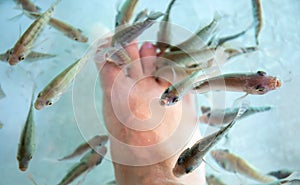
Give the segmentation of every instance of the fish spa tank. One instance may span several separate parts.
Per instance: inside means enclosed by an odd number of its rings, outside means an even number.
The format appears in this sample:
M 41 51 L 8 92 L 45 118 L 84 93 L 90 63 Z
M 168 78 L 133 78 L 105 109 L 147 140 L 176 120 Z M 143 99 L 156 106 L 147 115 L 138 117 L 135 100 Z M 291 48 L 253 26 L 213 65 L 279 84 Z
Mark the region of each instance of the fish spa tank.
M 0 4 L 1 22 L 0 104 L 1 184 L 43 185 L 62 184 L 103 185 L 107 184 L 130 185 L 186 185 L 291 184 L 300 184 L 299 166 L 300 160 L 299 156 L 300 146 L 298 142 L 300 129 L 298 116 L 300 100 L 297 95 L 299 83 L 299 25 L 297 20 L 300 9 L 300 2 L 296 0 L 246 0 L 242 1 L 226 0 L 163 0 L 159 1 L 139 0 L 90 1 L 52 0 L 43 1 L 2 0 Z

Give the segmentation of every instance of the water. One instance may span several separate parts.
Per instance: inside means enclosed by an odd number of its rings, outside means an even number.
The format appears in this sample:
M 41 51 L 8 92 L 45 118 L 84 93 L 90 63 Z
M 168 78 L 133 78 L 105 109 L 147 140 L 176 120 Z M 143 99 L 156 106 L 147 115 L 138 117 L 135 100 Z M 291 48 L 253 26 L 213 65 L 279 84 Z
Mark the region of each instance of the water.
M 88 43 L 78 43 L 67 38 L 53 28 L 47 27 L 37 42 L 35 50 L 58 55 L 58 57 L 33 63 L 24 63 L 12 67 L 4 63 L 0 63 L 0 83 L 7 97 L 0 100 L 0 121 L 4 124 L 1 130 L 0 139 L 1 152 L 0 159 L 1 167 L 0 184 L 20 184 L 28 185 L 32 184 L 26 176 L 30 173 L 40 185 L 58 183 L 67 171 L 78 159 L 58 163 L 57 159 L 72 151 L 77 145 L 97 134 L 107 132 L 103 125 L 103 119 L 101 115 L 101 92 L 96 70 L 92 64 L 87 65 L 85 75 L 79 75 L 73 88 L 67 91 L 59 101 L 51 107 L 35 112 L 36 134 L 36 151 L 28 169 L 26 173 L 19 171 L 16 158 L 17 148 L 21 131 L 28 112 L 33 85 L 35 81 L 38 92 L 57 74 L 77 59 L 81 57 L 94 40 L 113 30 L 116 10 L 119 1 L 101 1 L 91 0 L 86 3 L 79 1 L 64 0 L 57 6 L 55 17 L 81 29 L 89 38 Z M 231 131 L 229 147 L 231 151 L 241 156 L 264 172 L 285 168 L 298 171 L 300 160 L 299 156 L 300 148 L 297 142 L 299 138 L 298 116 L 300 100 L 297 95 L 300 75 L 298 66 L 300 43 L 298 14 L 300 9 L 300 2 L 296 0 L 274 0 L 266 1 L 262 0 L 264 23 L 260 36 L 260 49 L 264 52 L 258 52 L 236 58 L 222 69 L 222 73 L 263 70 L 281 79 L 283 84 L 280 89 L 262 96 L 248 96 L 247 100 L 253 105 L 271 105 L 275 107 L 272 111 L 256 115 L 243 120 Z M 222 23 L 221 36 L 239 32 L 249 25 L 252 21 L 251 6 L 250 0 L 240 1 L 229 0 L 225 1 L 217 1 L 177 0 L 171 14 L 171 21 L 182 28 L 193 32 L 200 26 L 208 23 L 216 11 L 225 17 Z M 2 0 L 0 4 L 1 15 L 0 19 L 1 27 L 0 32 L 1 38 L 0 51 L 4 52 L 11 47 L 30 24 L 33 21 L 25 16 L 12 20 L 8 20 L 19 14 L 20 10 L 13 8 L 17 5 L 12 1 Z M 83 184 L 100 184 L 114 179 L 113 168 L 109 157 L 88 174 Z M 159 11 L 165 11 L 168 1 L 164 0 L 159 2 L 141 0 L 137 7 L 136 12 L 145 9 Z M 222 171 L 218 173 L 207 167 L 208 173 L 213 173 L 220 177 L 229 184 L 251 183 L 243 177 Z M 250 46 L 254 44 L 254 31 L 250 30 L 245 36 L 231 42 L 230 46 Z M 242 95 L 229 92 L 226 96 L 226 106 L 231 106 L 233 100 Z M 52 1 L 33 1 L 44 10 L 48 8 Z M 147 32 L 146 36 L 141 39 L 155 40 L 157 32 Z M 178 36 L 173 31 L 172 36 L 174 40 L 183 40 L 185 35 Z M 199 105 L 209 104 L 204 98 L 200 96 Z M 205 125 L 200 126 L 203 135 L 207 134 Z M 94 96 L 88 101 L 93 101 L 90 106 L 85 103 L 90 95 Z M 208 156 L 209 164 L 216 165 Z M 85 109 L 90 115 L 81 114 Z M 93 90 L 81 88 L 87 86 Z M 227 145 L 218 145 L 221 149 Z

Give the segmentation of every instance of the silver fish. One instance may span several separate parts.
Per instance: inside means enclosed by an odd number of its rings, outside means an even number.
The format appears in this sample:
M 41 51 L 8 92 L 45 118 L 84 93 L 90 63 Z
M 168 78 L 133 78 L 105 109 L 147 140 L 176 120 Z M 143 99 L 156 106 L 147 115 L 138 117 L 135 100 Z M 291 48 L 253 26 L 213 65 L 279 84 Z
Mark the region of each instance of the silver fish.
M 85 155 L 85 156 L 81 158 L 80 162 L 74 165 L 63 178 L 58 184 L 59 185 L 66 185 L 70 184 L 74 180 L 82 174 L 89 171 L 93 168 L 101 163 L 107 151 L 106 147 L 102 147 L 95 150 L 97 151 L 93 150 Z
M 176 0 L 171 0 L 169 4 L 162 20 L 160 23 L 159 30 L 157 34 L 157 42 L 156 44 L 158 48 L 159 48 L 161 53 L 165 53 L 164 52 L 169 46 L 171 34 L 170 26 L 169 22 L 169 18 L 171 10 Z
M 120 11 L 119 10 L 116 16 L 116 20 L 115 27 L 116 27 L 127 24 L 130 20 L 133 14 L 135 8 L 138 2 L 138 0 L 126 0 L 123 5 Z
M 201 109 L 203 114 L 200 118 L 200 122 L 208 124 L 212 126 L 222 127 L 223 126 L 226 124 L 227 124 L 234 120 L 239 110 L 238 108 L 215 109 L 213 109 L 212 111 L 210 107 L 201 107 Z M 247 117 L 256 113 L 263 112 L 271 110 L 271 106 L 265 106 L 261 107 L 249 107 L 246 111 L 240 118 L 241 119 Z
M 177 177 L 190 173 L 195 170 L 195 169 L 201 165 L 203 158 L 209 150 L 219 142 L 223 137 L 223 136 L 227 134 L 230 128 L 235 124 L 237 119 L 245 112 L 247 108 L 243 106 L 244 107 L 241 107 L 237 116 L 234 120 L 225 127 L 216 132 L 209 135 L 203 138 L 198 141 L 190 148 L 188 148 L 181 153 L 174 168 L 173 169 L 173 174 Z
M 164 106 L 168 106 L 173 105 L 179 101 L 180 101 L 183 96 L 192 88 L 193 81 L 195 80 L 202 74 L 201 71 L 200 71 L 192 73 L 190 76 L 189 76 L 185 78 L 179 82 L 175 84 L 170 86 L 165 90 L 161 96 L 160 100 L 159 100 L 161 105 Z
M 32 49 L 34 44 L 38 37 L 44 29 L 53 13 L 56 6 L 61 0 L 56 0 L 49 9 L 45 12 L 29 26 L 30 27 L 26 30 L 15 44 L 13 48 L 9 50 L 9 57 L 8 61 L 10 65 L 15 65 L 19 62 L 22 61 L 28 56 Z
M 135 23 L 138 22 L 147 17 L 148 13 L 148 9 L 144 9 L 144 10 L 138 13 L 135 18 L 133 22 Z
M 259 35 L 259 34 L 262 28 L 263 23 L 261 3 L 260 0 L 251 0 L 252 5 L 252 9 L 254 21 L 255 33 L 255 41 L 258 46 L 259 43 L 258 39 Z
M 163 14 L 160 12 L 152 12 L 144 22 L 138 22 L 124 28 L 117 30 L 112 39 L 112 46 L 115 47 L 119 45 L 123 46 L 128 44 L 140 35 L 148 28 L 152 26 L 155 22 L 155 20 L 162 16 Z
M 86 43 L 88 40 L 87 36 L 86 36 L 83 34 L 81 29 L 73 27 L 73 26 L 67 23 L 66 23 L 54 18 L 50 18 L 48 24 L 57 30 L 61 32 L 66 36 L 71 39 L 78 42 Z M 29 13 L 25 13 L 30 17 L 36 19 L 40 17 L 41 15 L 40 13 L 32 12 L 27 12 Z
M 87 56 L 83 56 L 83 57 L 75 62 L 69 66 L 63 71 L 56 76 L 49 84 L 45 86 L 43 90 L 39 93 L 35 102 L 34 106 L 38 111 L 46 106 L 49 106 L 53 104 L 59 100 L 62 95 L 67 89 L 76 76 L 84 66 L 88 60 Z
M 18 147 L 17 158 L 19 165 L 19 169 L 22 171 L 26 171 L 28 167 L 29 163 L 32 158 L 35 151 L 35 132 L 34 117 L 33 113 L 34 113 L 33 103 L 34 99 L 34 91 L 33 89 L 31 102 L 30 107 L 30 109 L 25 123 L 23 129 L 21 133 L 20 141 Z
M 257 181 L 265 183 L 269 183 L 274 182 L 277 180 L 275 177 L 263 174 L 260 172 L 254 167 L 246 161 L 239 157 L 231 153 L 227 150 L 214 150 L 210 152 L 210 153 L 214 160 L 224 169 L 230 172 L 236 173 L 240 174 Z
M 73 158 L 82 154 L 88 150 L 98 146 L 104 146 L 108 140 L 108 136 L 106 135 L 99 135 L 95 136 L 89 140 L 87 142 L 83 143 L 76 148 L 72 153 L 58 160 L 64 160 Z
M 187 51 L 191 50 L 200 49 L 207 46 L 208 42 L 209 42 L 210 38 L 213 38 L 217 31 L 219 26 L 219 20 L 220 18 L 218 14 L 217 16 L 217 12 L 210 24 L 206 26 L 198 31 L 192 36 L 186 40 L 176 46 L 170 48 L 171 51 L 175 51 L 182 50 Z

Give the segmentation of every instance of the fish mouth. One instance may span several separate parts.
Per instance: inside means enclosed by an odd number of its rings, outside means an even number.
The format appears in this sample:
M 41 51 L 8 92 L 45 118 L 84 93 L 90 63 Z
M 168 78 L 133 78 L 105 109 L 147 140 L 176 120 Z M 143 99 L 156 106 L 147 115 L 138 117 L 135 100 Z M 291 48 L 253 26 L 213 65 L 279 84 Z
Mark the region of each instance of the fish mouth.
M 168 100 L 164 99 L 160 99 L 159 102 L 161 106 L 165 106 L 169 105 L 169 104 Z
M 43 109 L 44 106 L 43 105 L 40 101 L 37 100 L 34 105 L 34 106 L 36 110 L 40 110 Z
M 276 79 L 275 84 L 275 88 L 280 88 L 282 84 L 280 80 L 278 79 Z
M 176 166 L 175 166 L 172 171 L 174 176 L 178 178 L 181 176 L 182 176 L 183 173 L 180 173 L 180 168 L 179 168 Z

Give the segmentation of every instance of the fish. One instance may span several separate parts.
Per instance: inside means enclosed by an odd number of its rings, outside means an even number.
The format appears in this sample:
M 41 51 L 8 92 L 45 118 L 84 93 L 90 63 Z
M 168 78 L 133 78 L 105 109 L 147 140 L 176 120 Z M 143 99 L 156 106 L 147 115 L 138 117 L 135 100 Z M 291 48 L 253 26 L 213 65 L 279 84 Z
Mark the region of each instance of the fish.
M 123 5 L 120 11 L 118 11 L 118 13 L 116 17 L 116 21 L 115 26 L 116 27 L 127 24 L 130 20 L 133 14 L 135 8 L 138 2 L 138 0 L 126 0 Z
M 182 50 L 187 51 L 196 49 L 200 49 L 207 46 L 208 43 L 211 38 L 213 38 L 217 31 L 220 23 L 219 24 L 220 16 L 216 13 L 214 16 L 214 17 L 210 24 L 201 29 L 200 29 L 192 36 L 186 40 L 179 44 L 170 48 L 171 51 L 175 51 Z
M 256 168 L 246 161 L 240 157 L 236 155 L 229 152 L 229 150 L 225 149 L 221 149 L 217 150 L 212 150 L 210 153 L 212 157 L 217 163 L 219 166 L 228 171 L 233 173 L 237 173 L 262 183 L 269 183 L 274 182 L 279 179 L 272 176 L 263 174 L 264 173 L 259 172 Z
M 273 182 L 269 183 L 259 184 L 260 185 L 300 185 L 300 173 L 296 171 L 294 172 L 293 172 L 288 176 L 282 179 L 279 179 Z M 279 171 L 281 171 L 280 169 Z M 285 171 L 284 169 L 283 171 Z M 256 185 L 258 185 L 257 183 Z
M 213 65 L 213 61 L 215 57 L 216 48 L 205 48 L 205 49 L 189 51 L 189 52 L 180 51 L 166 52 L 160 57 L 158 58 L 157 67 L 158 68 L 160 68 L 164 66 L 164 65 L 170 65 L 169 60 L 170 61 L 175 63 L 174 64 L 178 67 L 180 67 L 184 69 L 188 74 L 192 74 L 193 72 L 209 68 Z M 168 61 L 166 64 L 165 63 L 165 61 Z
M 4 128 L 3 127 L 3 124 L 0 120 L 0 129 Z
M 228 53 L 227 60 L 229 60 L 235 57 L 240 55 L 249 53 L 257 51 L 259 49 L 256 47 L 242 47 L 238 48 L 225 48 L 224 51 L 227 55 Z
M 209 91 L 222 91 L 241 92 L 245 92 L 247 96 L 248 94 L 257 95 L 262 95 L 274 90 L 278 89 L 281 85 L 281 81 L 277 78 L 272 76 L 268 76 L 266 72 L 262 71 L 258 71 L 255 73 L 236 73 L 226 74 L 199 81 L 194 83 L 192 90 L 198 93 L 205 93 Z
M 29 54 L 31 51 L 34 44 L 38 37 L 45 28 L 45 27 L 49 21 L 53 13 L 56 6 L 61 0 L 56 0 L 49 9 L 45 12 L 29 26 L 30 27 L 26 30 L 15 44 L 13 48 L 9 50 L 9 57 L 8 61 L 10 65 L 15 65 L 20 62 L 24 60 Z
M 132 60 L 128 53 L 124 48 L 120 47 L 121 48 L 109 47 L 111 48 L 106 48 L 105 55 L 105 60 L 109 62 L 115 63 L 116 65 L 120 66 L 128 64 L 132 62 Z
M 50 106 L 59 100 L 61 96 L 62 96 L 80 71 L 86 63 L 88 60 L 88 56 L 84 56 L 80 59 L 79 59 L 75 62 L 69 66 L 55 77 L 54 79 L 50 81 L 38 95 L 36 100 L 34 104 L 35 109 L 40 110 L 44 108 L 45 107 Z
M 133 22 L 135 23 L 145 18 L 146 16 L 147 18 L 148 13 L 148 9 L 144 9 L 144 10 L 138 13 L 135 18 Z
M 1 83 L 0 85 L 0 99 L 4 98 L 5 96 L 6 98 L 6 95 L 1 86 Z
M 177 83 L 171 85 L 165 90 L 161 96 L 159 101 L 162 106 L 170 106 L 175 104 L 179 101 L 180 101 L 183 96 L 192 88 L 193 81 L 199 77 L 201 73 L 201 71 L 197 71 L 199 72 L 195 72 L 190 75 Z
M 37 6 L 29 0 L 14 0 L 17 4 L 21 5 L 22 9 L 26 11 L 33 12 L 40 12 L 41 10 L 42 9 L 38 6 Z
M 247 109 L 246 105 L 242 105 L 236 118 L 230 123 L 225 127 L 220 129 L 220 130 L 209 135 L 203 138 L 198 141 L 190 148 L 188 148 L 181 153 L 173 169 L 173 174 L 177 177 L 179 177 L 183 175 L 188 174 L 195 170 L 195 169 L 201 165 L 203 158 L 209 150 L 213 147 L 222 139 L 224 135 L 226 135 L 236 122 L 236 121 Z
M 206 176 L 206 181 L 208 185 L 227 185 L 223 182 L 218 178 L 213 175 L 208 175 L 210 176 Z
M 233 35 L 228 36 L 219 38 L 212 38 L 208 43 L 209 46 L 212 47 L 216 47 L 221 46 L 228 41 L 235 39 L 245 34 L 248 30 L 247 28 L 246 30 L 244 30 L 240 32 Z
M 52 58 L 57 56 L 54 54 L 43 53 L 41 52 L 31 51 L 26 58 L 26 61 L 31 62 L 37 61 L 45 59 L 47 59 Z M 8 62 L 9 56 L 9 49 L 7 52 L 0 54 L 0 60 L 6 62 Z
M 259 41 L 258 38 L 262 28 L 263 24 L 262 11 L 261 4 L 260 0 L 251 0 L 252 7 L 252 11 L 254 20 L 255 34 L 255 39 L 256 45 L 259 45 Z
M 60 161 L 70 159 L 80 155 L 87 151 L 87 150 L 92 148 L 92 149 L 98 146 L 103 146 L 107 143 L 108 139 L 108 136 L 106 135 L 97 135 L 95 136 L 86 142 L 81 144 L 70 154 L 58 160 Z
M 104 157 L 107 152 L 107 149 L 104 145 L 103 147 L 97 148 L 97 151 L 93 150 L 81 158 L 79 162 L 74 165 L 74 166 L 70 168 L 68 172 L 62 179 L 58 184 L 59 185 L 67 185 L 69 184 L 78 177 L 85 172 L 88 172 L 101 163 Z
M 18 147 L 17 157 L 19 168 L 22 172 L 26 171 L 32 158 L 35 151 L 35 134 L 34 115 L 34 110 L 33 106 L 34 96 L 34 92 L 35 86 L 33 89 L 32 95 L 29 112 L 28 113 L 27 118 L 22 131 L 21 133 L 20 140 Z
M 234 120 L 238 112 L 239 108 L 235 108 L 217 109 L 213 109 L 212 111 L 210 107 L 203 107 L 202 105 L 201 109 L 203 114 L 200 118 L 200 122 L 208 124 L 212 126 L 221 127 L 229 123 L 233 120 Z M 263 112 L 271 110 L 272 107 L 270 106 L 264 106 L 260 107 L 249 107 L 246 111 L 240 118 L 241 119 L 260 112 Z
M 171 0 L 169 4 L 162 20 L 160 23 L 159 28 L 159 30 L 157 34 L 157 38 L 156 47 L 160 49 L 160 53 L 164 53 L 164 52 L 169 46 L 171 34 L 171 29 L 169 21 L 169 18 L 171 10 L 176 0 Z
M 57 30 L 61 32 L 66 36 L 71 39 L 75 41 L 85 43 L 88 41 L 88 37 L 84 35 L 81 29 L 73 27 L 73 26 L 67 23 L 66 23 L 54 18 L 50 18 L 48 24 Z M 26 14 L 30 17 L 36 19 L 40 17 L 41 15 L 40 13 L 32 12 L 27 12 Z
M 140 35 L 147 29 L 152 26 L 155 22 L 155 20 L 162 16 L 164 14 L 160 12 L 151 12 L 150 15 L 148 15 L 147 19 L 142 22 L 138 22 L 124 28 L 122 28 L 116 31 L 112 38 L 112 45 L 113 47 L 117 47 L 119 45 L 124 46 L 130 43 L 131 42 Z

